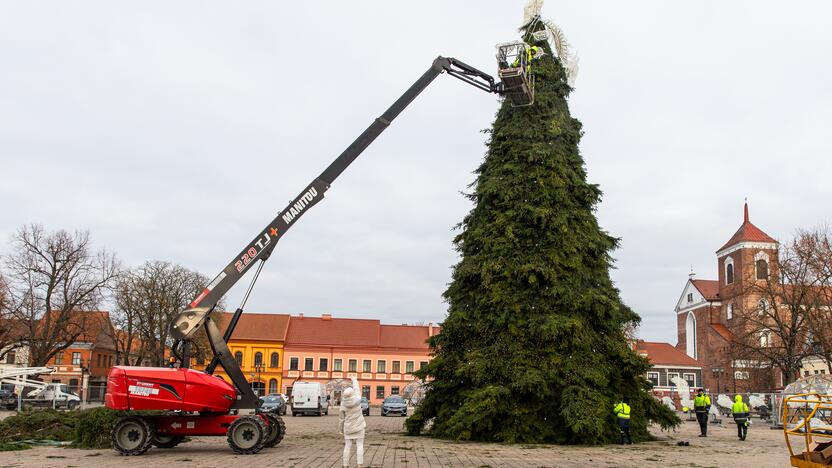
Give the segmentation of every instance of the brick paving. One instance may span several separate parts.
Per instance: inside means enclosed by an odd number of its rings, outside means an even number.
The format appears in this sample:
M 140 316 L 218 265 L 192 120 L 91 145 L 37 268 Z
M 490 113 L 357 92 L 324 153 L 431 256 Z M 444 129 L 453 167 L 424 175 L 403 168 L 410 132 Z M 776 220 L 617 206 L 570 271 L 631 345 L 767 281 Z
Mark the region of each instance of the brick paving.
M 579 447 L 574 446 L 514 445 L 471 443 L 457 443 L 421 437 L 408 437 L 402 433 L 404 418 L 369 416 L 365 445 L 365 466 L 414 468 L 441 467 L 711 467 L 735 466 L 778 467 L 790 466 L 782 433 L 756 421 L 749 431 L 749 439 L 745 442 L 737 441 L 735 425 L 711 426 L 708 439 L 697 438 L 698 430 L 695 422 L 685 422 L 678 431 L 669 433 L 654 432 L 660 440 L 629 446 Z M 275 467 L 310 468 L 340 467 L 343 443 L 337 432 L 337 416 L 331 415 L 322 417 L 286 417 L 287 436 L 277 447 L 249 456 L 234 455 L 222 437 L 200 437 L 173 449 L 151 449 L 141 457 L 122 457 L 112 450 L 85 450 L 50 447 L 41 447 L 19 452 L 0 452 L 0 467 L 80 467 L 87 468 L 110 467 L 220 467 L 224 468 Z M 690 440 L 691 447 L 680 447 L 675 444 L 680 440 Z

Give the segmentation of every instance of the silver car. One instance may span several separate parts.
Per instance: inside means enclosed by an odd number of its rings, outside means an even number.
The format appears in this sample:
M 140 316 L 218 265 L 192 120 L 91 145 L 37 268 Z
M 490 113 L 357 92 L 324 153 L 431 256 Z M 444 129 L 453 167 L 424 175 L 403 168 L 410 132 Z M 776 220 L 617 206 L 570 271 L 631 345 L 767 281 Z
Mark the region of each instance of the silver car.
M 361 405 L 362 412 L 365 416 L 369 416 L 370 412 L 368 399 L 366 397 L 362 397 L 360 405 Z
M 392 414 L 396 414 L 404 416 L 407 416 L 407 403 L 401 396 L 397 395 L 393 395 L 386 398 L 383 403 L 381 409 L 381 416 L 387 416 Z

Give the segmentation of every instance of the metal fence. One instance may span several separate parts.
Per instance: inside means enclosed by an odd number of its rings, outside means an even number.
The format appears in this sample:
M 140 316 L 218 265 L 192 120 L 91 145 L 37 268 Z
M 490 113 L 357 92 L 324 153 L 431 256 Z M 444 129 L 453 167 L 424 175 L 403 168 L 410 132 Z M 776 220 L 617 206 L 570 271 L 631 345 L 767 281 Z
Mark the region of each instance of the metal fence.
M 744 403 L 748 404 L 752 417 L 756 417 L 764 421 L 770 421 L 776 428 L 782 416 L 781 404 L 783 397 L 781 393 L 709 393 L 712 407 L 711 416 L 712 422 L 720 422 L 722 417 L 731 417 L 734 400 L 736 395 L 741 395 Z M 664 390 L 660 395 L 654 392 L 658 398 L 667 397 L 672 401 L 677 410 L 683 410 L 686 406 L 692 406 L 692 401 L 696 395 L 692 390 L 689 395 L 681 394 L 673 388 L 670 392 Z M 688 407 L 687 420 L 695 420 L 694 408 Z M 682 402 L 687 400 L 687 404 Z
M 106 382 L 89 382 L 87 389 L 87 393 L 85 396 L 84 400 L 88 402 L 103 402 L 106 391 Z

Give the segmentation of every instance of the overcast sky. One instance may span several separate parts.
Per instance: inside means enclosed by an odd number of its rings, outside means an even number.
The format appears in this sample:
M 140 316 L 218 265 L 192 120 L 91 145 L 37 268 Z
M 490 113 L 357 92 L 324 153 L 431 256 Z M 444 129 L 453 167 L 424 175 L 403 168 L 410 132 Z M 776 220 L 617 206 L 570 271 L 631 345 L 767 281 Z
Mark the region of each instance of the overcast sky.
M 494 43 L 517 40 L 523 0 L 308 2 L 2 2 L 0 12 L 0 253 L 9 251 L 8 236 L 25 223 L 41 223 L 48 229 L 89 229 L 96 246 L 114 250 L 128 267 L 153 259 L 176 262 L 212 277 L 442 53 L 494 73 Z M 699 278 L 716 278 L 716 251 L 741 224 L 743 199 L 748 196 L 752 222 L 774 237 L 786 241 L 797 229 L 829 221 L 832 102 L 832 4 L 825 2 L 672 2 L 658 1 L 549 1 L 542 15 L 560 25 L 580 56 L 580 70 L 570 104 L 572 114 L 585 124 L 581 149 L 591 180 L 605 192 L 597 213 L 602 227 L 623 240 L 612 275 L 626 302 L 642 316 L 641 337 L 676 344 L 674 308 L 692 265 Z M 457 259 L 451 242 L 456 225 L 471 207 L 462 196 L 484 154 L 484 139 L 498 106 L 497 98 L 442 76 L 335 183 L 324 199 L 287 234 L 266 266 L 247 310 L 381 319 L 385 323 L 440 322 L 447 312 L 441 297 Z M 227 305 L 235 307 L 245 288 L 244 279 L 231 294 Z

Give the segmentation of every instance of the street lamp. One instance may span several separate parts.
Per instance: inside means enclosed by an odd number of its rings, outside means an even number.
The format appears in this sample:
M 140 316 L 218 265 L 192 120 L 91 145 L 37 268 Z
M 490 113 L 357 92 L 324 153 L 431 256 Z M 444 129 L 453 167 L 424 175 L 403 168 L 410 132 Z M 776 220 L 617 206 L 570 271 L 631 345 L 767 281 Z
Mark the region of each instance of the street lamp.
M 265 371 L 265 366 L 261 363 L 257 363 L 259 364 L 255 364 L 254 368 L 257 374 L 257 384 L 258 390 L 256 393 L 258 397 L 262 395 L 259 394 L 259 390 L 261 387 L 261 373 Z M 252 373 L 252 377 L 254 376 Z
M 720 376 L 725 373 L 723 368 L 713 368 L 712 371 L 713 376 L 716 378 L 717 384 L 717 395 L 719 395 L 720 391 L 720 382 L 719 384 Z

